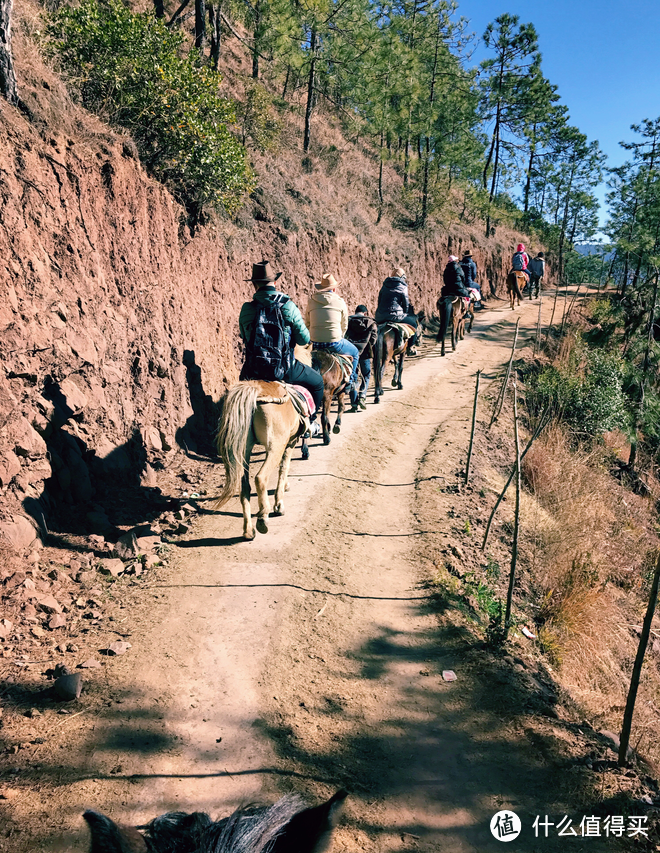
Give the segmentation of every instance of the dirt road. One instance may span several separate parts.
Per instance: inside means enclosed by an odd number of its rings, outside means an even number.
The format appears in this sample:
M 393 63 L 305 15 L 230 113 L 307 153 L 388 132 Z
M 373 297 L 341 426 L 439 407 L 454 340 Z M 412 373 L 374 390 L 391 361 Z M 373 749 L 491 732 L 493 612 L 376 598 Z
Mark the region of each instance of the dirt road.
M 527 303 L 515 313 L 501 306 L 478 316 L 473 334 L 443 360 L 432 347 L 425 358 L 406 364 L 403 392 L 388 391 L 381 405 L 345 417 L 343 431 L 328 448 L 313 447 L 310 461 L 293 460 L 285 517 L 272 520 L 270 533 L 244 543 L 238 498 L 219 514 L 202 515 L 170 566 L 146 590 L 151 598 L 131 639 L 135 651 L 107 669 L 107 709 L 89 733 L 78 782 L 61 791 L 60 825 L 79 826 L 80 805 L 93 805 L 127 822 L 140 823 L 168 809 L 205 809 L 220 815 L 247 799 L 272 799 L 283 791 L 297 790 L 314 799 L 344 785 L 353 794 L 335 842 L 337 851 L 482 851 L 500 848 L 487 829 L 491 815 L 500 808 L 515 808 L 529 816 L 552 802 L 553 772 L 540 736 L 484 700 L 490 689 L 466 656 L 458 657 L 455 637 L 440 629 L 424 586 L 420 557 L 427 545 L 447 533 L 447 518 L 425 516 L 416 503 L 417 478 L 430 440 L 441 435 L 447 446 L 447 469 L 425 474 L 441 483 L 465 458 L 475 369 L 483 368 L 485 388 L 508 357 L 515 320 L 521 316 L 521 341 L 528 340 L 536 325 L 539 303 Z M 84 832 L 73 830 L 48 849 L 84 849 Z M 456 669 L 458 681 L 445 683 L 440 673 Z M 538 849 L 556 849 L 550 839 Z

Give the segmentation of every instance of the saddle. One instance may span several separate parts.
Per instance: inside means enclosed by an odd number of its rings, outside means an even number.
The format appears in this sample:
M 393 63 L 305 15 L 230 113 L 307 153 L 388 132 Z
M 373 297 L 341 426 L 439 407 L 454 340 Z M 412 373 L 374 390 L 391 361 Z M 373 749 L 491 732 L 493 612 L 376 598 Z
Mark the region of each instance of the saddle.
M 272 382 L 267 384 L 272 386 L 273 394 L 269 395 L 262 395 L 257 398 L 257 404 L 283 404 L 290 400 L 300 419 L 300 426 L 299 435 L 310 429 L 310 417 L 315 412 L 315 407 L 312 396 L 306 388 L 281 382 Z
M 416 333 L 416 329 L 412 326 L 406 323 L 400 322 L 388 322 L 384 325 L 386 330 L 391 328 L 396 332 L 401 335 L 401 344 L 406 341 Z

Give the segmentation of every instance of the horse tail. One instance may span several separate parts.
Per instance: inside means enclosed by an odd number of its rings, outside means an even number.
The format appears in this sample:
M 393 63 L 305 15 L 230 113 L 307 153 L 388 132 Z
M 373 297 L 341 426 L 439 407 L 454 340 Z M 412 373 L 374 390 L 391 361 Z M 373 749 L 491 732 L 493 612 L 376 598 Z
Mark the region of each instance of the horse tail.
M 378 394 L 381 390 L 382 383 L 381 380 L 381 374 L 382 366 L 384 363 L 384 326 L 379 326 L 376 343 L 374 347 L 374 377 L 375 383 L 376 401 L 378 401 Z
M 437 342 L 444 342 L 448 328 L 452 312 L 452 303 L 453 301 L 451 296 L 443 297 L 438 301 L 438 305 L 440 312 L 440 326 L 437 337 Z
M 522 303 L 523 297 L 520 289 L 518 275 L 514 272 L 514 290 L 518 298 Z
M 223 461 L 226 475 L 224 488 L 215 505 L 216 509 L 220 508 L 239 490 L 244 470 L 247 442 L 260 391 L 258 384 L 251 382 L 240 382 L 228 391 L 225 400 L 217 437 L 217 450 Z

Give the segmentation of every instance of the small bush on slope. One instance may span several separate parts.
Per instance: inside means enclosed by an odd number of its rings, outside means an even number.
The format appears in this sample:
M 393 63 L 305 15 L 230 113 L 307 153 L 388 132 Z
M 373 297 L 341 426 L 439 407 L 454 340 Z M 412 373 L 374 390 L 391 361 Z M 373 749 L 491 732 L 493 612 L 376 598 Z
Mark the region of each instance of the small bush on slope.
M 137 144 L 146 167 L 154 176 L 166 183 L 196 220 L 205 204 L 231 212 L 237 208 L 244 193 L 252 188 L 253 182 L 245 149 L 228 129 L 235 121 L 234 104 L 217 93 L 221 75 L 202 64 L 196 52 L 181 54 L 182 34 L 170 30 L 151 14 L 135 14 L 116 1 L 83 0 L 77 7 L 63 6 L 49 17 L 47 27 L 48 49 L 79 89 L 84 106 L 100 114 L 110 122 L 129 130 Z

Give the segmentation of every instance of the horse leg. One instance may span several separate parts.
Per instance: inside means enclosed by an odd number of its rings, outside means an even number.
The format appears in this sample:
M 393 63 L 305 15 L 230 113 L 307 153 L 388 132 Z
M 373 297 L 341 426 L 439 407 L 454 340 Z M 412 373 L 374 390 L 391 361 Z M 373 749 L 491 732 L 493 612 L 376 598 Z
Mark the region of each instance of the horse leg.
M 330 434 L 330 412 L 332 400 L 332 393 L 326 389 L 324 392 L 322 412 L 321 415 L 321 420 L 324 446 L 330 444 L 331 439 Z
M 251 434 L 248 436 L 244 464 L 244 469 L 241 484 L 241 489 L 240 498 L 242 507 L 244 522 L 243 538 L 247 540 L 253 540 L 256 534 L 252 521 L 250 502 L 251 489 L 250 485 L 249 468 L 251 454 L 254 444 Z
M 380 401 L 380 397 L 382 394 L 382 356 L 381 352 L 382 342 L 382 334 L 379 333 L 376 343 L 374 358 L 374 403 L 378 404 Z
M 288 476 L 293 449 L 290 445 L 285 450 L 280 466 L 277 486 L 275 494 L 275 502 L 273 510 L 273 515 L 280 516 L 284 515 L 283 503 L 283 497 L 284 493 L 288 488 Z
M 306 439 L 303 436 L 302 440 L 301 451 L 301 456 L 303 460 L 308 460 L 310 455 L 309 447 L 308 447 Z
M 405 355 L 405 348 L 400 354 L 398 358 L 397 369 L 397 386 L 398 390 L 403 390 L 402 379 L 403 364 Z
M 281 441 L 277 443 L 273 442 L 270 446 L 266 447 L 266 457 L 255 479 L 259 507 L 258 512 L 258 516 L 256 525 L 257 531 L 263 534 L 268 532 L 268 517 L 271 511 L 270 501 L 268 493 L 268 483 L 271 475 L 278 461 L 282 459 L 284 453 L 287 449 L 286 445 Z
M 472 304 L 470 304 L 469 311 L 470 318 L 469 322 L 468 329 L 467 328 L 468 333 L 471 333 L 475 315 L 474 312 L 474 308 Z
M 344 399 L 346 394 L 342 391 L 341 393 L 337 395 L 338 409 L 337 419 L 336 420 L 333 429 L 333 433 L 338 434 L 340 433 L 341 425 L 341 416 L 344 411 L 345 407 Z
M 451 339 L 452 351 L 456 351 L 457 323 L 457 311 L 458 309 L 456 305 L 452 305 L 451 328 Z
M 395 355 L 396 343 L 396 339 L 393 343 L 392 350 L 391 354 L 388 354 L 394 365 L 394 374 L 392 380 L 392 387 L 398 387 L 398 381 L 399 381 L 397 369 L 397 360 Z

